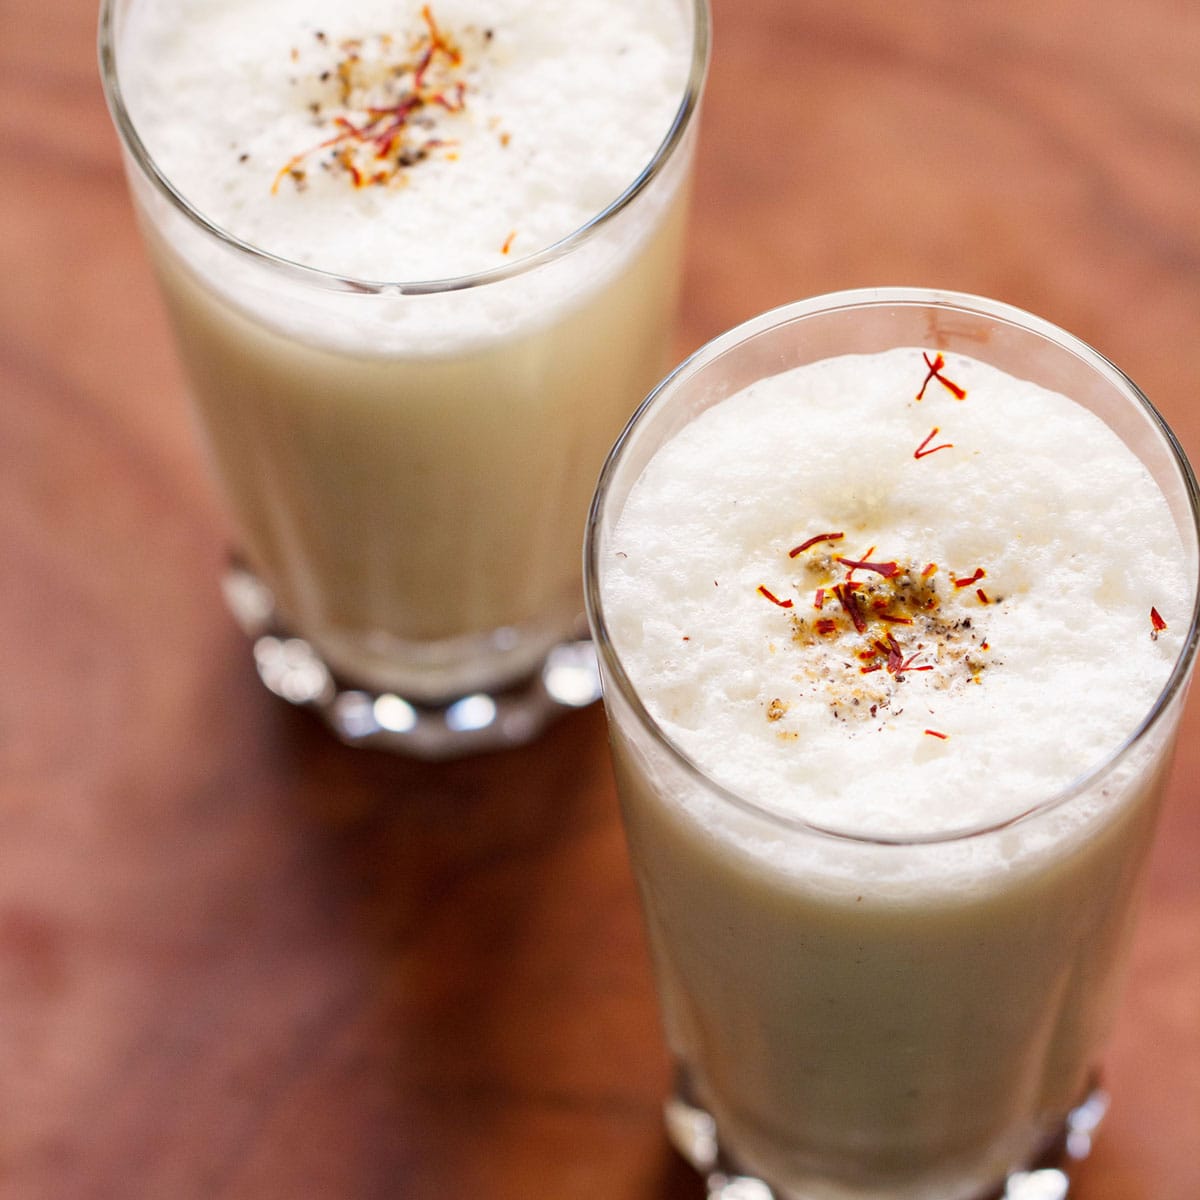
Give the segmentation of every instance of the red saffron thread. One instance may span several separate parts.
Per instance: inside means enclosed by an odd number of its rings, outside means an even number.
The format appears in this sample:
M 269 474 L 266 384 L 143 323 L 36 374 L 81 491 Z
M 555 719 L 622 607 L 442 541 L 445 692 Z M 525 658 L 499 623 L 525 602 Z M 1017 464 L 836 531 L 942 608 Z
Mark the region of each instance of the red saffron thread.
M 982 604 L 990 604 L 990 599 L 982 588 L 976 588 L 976 596 Z
M 822 618 L 815 623 L 815 627 L 817 632 L 822 635 L 827 636 L 836 632 L 837 628 L 837 621 L 831 618 Z
M 844 532 L 836 532 L 819 534 L 809 538 L 789 551 L 789 557 L 794 558 L 816 544 L 823 542 L 834 542 L 844 539 Z
M 936 564 L 931 562 L 926 565 L 921 574 L 923 578 L 928 578 L 937 572 L 938 568 Z
M 782 600 L 777 597 L 763 585 L 759 585 L 757 591 L 767 599 L 776 605 L 782 608 L 792 608 L 795 604 L 790 598 Z
M 870 570 L 886 578 L 890 578 L 896 575 L 899 571 L 898 563 L 894 561 L 882 563 L 875 563 L 863 560 L 854 560 L 843 557 L 836 557 L 837 562 L 848 567 L 852 571 L 856 569 Z
M 976 583 L 986 575 L 985 571 L 980 566 L 969 578 L 955 579 L 954 583 L 955 588 L 962 588 L 970 586 Z
M 501 248 L 501 253 L 506 256 L 510 253 L 513 243 L 517 235 L 517 232 L 514 228 L 507 236 Z
M 936 379 L 959 400 L 965 399 L 967 394 L 965 390 L 942 375 L 941 371 L 945 364 L 944 356 L 939 352 L 932 360 L 927 353 L 923 352 L 923 357 L 928 369 L 926 376 L 916 397 L 918 401 L 923 399 L 927 386 L 931 380 Z
M 913 457 L 918 460 L 942 449 L 953 448 L 954 443 L 944 443 L 928 448 L 930 441 L 936 436 L 940 428 L 935 426 L 929 434 L 914 452 Z
M 888 653 L 887 654 L 887 668 L 890 674 L 897 674 L 900 667 L 903 661 L 903 657 L 900 648 L 893 635 L 889 632 L 887 636 Z
M 847 564 L 848 568 L 845 581 L 848 586 L 854 588 L 861 587 L 861 583 L 854 581 L 854 574 L 857 564 L 854 560 L 844 559 L 836 559 L 834 560 Z M 862 560 L 867 560 L 877 547 L 873 544 L 861 556 Z
M 943 740 L 948 740 L 948 734 L 936 730 L 927 728 L 923 731 L 926 735 Z
M 1158 612 L 1156 608 L 1152 606 L 1150 612 L 1150 617 L 1152 629 L 1151 635 L 1153 640 L 1157 641 L 1159 634 L 1167 629 L 1167 624 Z
M 852 589 L 843 585 L 838 585 L 833 588 L 834 593 L 858 633 L 864 633 L 867 627 L 857 599 Z
M 825 588 L 818 588 L 815 593 L 814 600 L 814 608 L 819 611 L 824 607 Z

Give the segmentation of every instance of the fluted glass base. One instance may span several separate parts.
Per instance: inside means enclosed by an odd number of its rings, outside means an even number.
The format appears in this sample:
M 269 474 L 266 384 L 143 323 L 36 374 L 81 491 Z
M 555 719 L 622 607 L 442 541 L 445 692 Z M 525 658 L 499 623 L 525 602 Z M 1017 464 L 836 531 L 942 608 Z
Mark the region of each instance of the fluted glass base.
M 227 573 L 223 591 L 233 615 L 252 642 L 254 659 L 260 679 L 270 691 L 288 703 L 313 710 L 342 741 L 429 759 L 448 759 L 525 744 L 538 736 L 553 719 L 567 711 L 588 706 L 600 697 L 599 675 L 591 642 L 585 637 L 561 641 L 539 655 L 539 661 L 517 679 L 495 687 L 466 687 L 436 698 L 408 694 L 371 682 L 349 681 L 337 672 L 310 642 L 289 632 L 278 618 L 269 589 L 241 564 L 234 562 Z
M 749 1172 L 721 1143 L 715 1118 L 694 1100 L 684 1071 L 677 1076 L 675 1093 L 664 1107 L 668 1137 L 675 1149 L 706 1179 L 708 1200 L 810 1200 L 810 1193 L 778 1190 Z M 1086 1157 L 1091 1151 L 1093 1136 L 1108 1108 L 1108 1094 L 1093 1086 L 1078 1106 L 1069 1113 L 1061 1128 L 1048 1137 L 1030 1161 L 993 1187 L 969 1197 L 957 1197 L 953 1200 L 1067 1200 L 1070 1194 L 1070 1164 Z M 856 1196 L 852 1189 L 838 1190 L 835 1182 L 820 1195 Z M 941 1200 L 938 1195 L 930 1194 L 927 1200 Z

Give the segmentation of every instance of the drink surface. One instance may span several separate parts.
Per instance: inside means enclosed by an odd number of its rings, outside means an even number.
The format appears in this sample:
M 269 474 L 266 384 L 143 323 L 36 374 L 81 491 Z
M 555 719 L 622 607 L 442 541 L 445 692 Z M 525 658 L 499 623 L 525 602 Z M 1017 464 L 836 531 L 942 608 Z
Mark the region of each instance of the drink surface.
M 657 452 L 627 500 L 603 565 L 602 592 L 611 637 L 631 682 L 666 735 L 714 780 L 765 807 L 846 833 L 905 838 L 1005 821 L 1063 789 L 1114 753 L 1137 728 L 1170 674 L 1192 609 L 1183 549 L 1168 507 L 1146 469 L 1099 419 L 1070 400 L 973 360 L 916 348 L 831 359 L 756 383 L 705 412 Z
M 418 280 L 458 276 L 506 264 L 560 240 L 610 205 L 649 163 L 669 130 L 687 80 L 689 35 L 681 5 L 643 0 L 525 0 L 496 8 L 479 0 L 442 0 L 431 7 L 371 0 L 345 7 L 325 0 L 172 0 L 154 5 L 135 4 L 122 39 L 122 88 L 131 116 L 152 157 L 181 193 L 214 224 L 273 254 L 330 272 L 363 279 Z

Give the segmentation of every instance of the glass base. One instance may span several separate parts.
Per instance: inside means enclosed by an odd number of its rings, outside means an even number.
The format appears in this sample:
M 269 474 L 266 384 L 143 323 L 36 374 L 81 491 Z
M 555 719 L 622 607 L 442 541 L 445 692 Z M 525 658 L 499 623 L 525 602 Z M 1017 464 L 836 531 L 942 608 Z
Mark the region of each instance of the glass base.
M 684 1071 L 677 1080 L 675 1094 L 665 1105 L 665 1122 L 669 1140 L 677 1151 L 706 1179 L 708 1200 L 806 1200 L 803 1194 L 777 1192 L 762 1180 L 746 1173 L 721 1147 L 714 1117 L 692 1100 Z M 1028 1168 L 1011 1173 L 999 1188 L 986 1191 L 971 1200 L 1067 1200 L 1070 1193 L 1069 1163 L 1083 1159 L 1091 1152 L 1093 1137 L 1110 1104 L 1106 1092 L 1093 1085 L 1081 1103 L 1068 1114 L 1061 1129 L 1049 1137 Z
M 600 680 L 592 643 L 586 639 L 563 641 L 549 650 L 539 667 L 525 678 L 499 688 L 476 690 L 438 702 L 406 697 L 389 690 L 359 686 L 340 678 L 309 642 L 288 632 L 279 622 L 270 590 L 236 561 L 230 565 L 223 586 L 226 602 L 241 628 L 252 640 L 255 663 L 261 681 L 272 693 L 291 704 L 313 710 L 342 741 L 432 760 L 443 760 L 526 744 L 538 736 L 553 719 L 567 711 L 588 706 L 600 698 Z

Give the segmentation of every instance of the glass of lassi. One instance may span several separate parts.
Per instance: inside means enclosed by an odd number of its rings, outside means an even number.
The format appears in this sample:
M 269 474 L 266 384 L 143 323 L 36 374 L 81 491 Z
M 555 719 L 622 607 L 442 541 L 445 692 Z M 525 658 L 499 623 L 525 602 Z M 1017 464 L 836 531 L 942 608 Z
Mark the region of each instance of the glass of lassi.
M 1133 382 L 1089 346 L 1039 318 L 988 299 L 914 289 L 879 289 L 825 296 L 771 312 L 718 338 L 668 376 L 629 423 L 602 473 L 589 524 L 585 572 L 589 615 L 599 653 L 618 788 L 678 1083 L 666 1111 L 674 1144 L 710 1178 L 710 1195 L 799 1200 L 1058 1199 L 1105 1106 L 1097 1066 L 1114 1013 L 1139 885 L 1197 646 L 1197 483 L 1175 438 Z
M 102 75 L 146 245 L 162 288 L 206 445 L 239 536 L 226 595 L 252 639 L 260 677 L 280 697 L 316 708 L 342 737 L 436 758 L 528 740 L 557 712 L 596 700 L 599 683 L 582 613 L 578 543 L 599 464 L 632 410 L 668 364 L 696 117 L 708 58 L 707 0 L 571 0 L 571 4 L 492 6 L 480 0 L 369 0 L 348 7 L 329 0 L 103 0 L 99 32 Z

